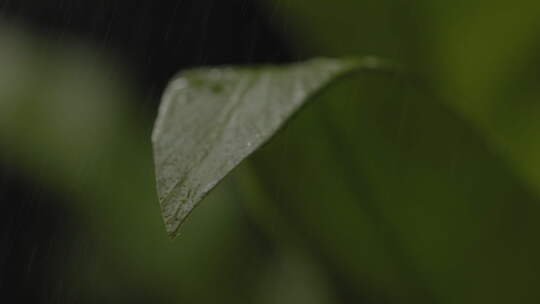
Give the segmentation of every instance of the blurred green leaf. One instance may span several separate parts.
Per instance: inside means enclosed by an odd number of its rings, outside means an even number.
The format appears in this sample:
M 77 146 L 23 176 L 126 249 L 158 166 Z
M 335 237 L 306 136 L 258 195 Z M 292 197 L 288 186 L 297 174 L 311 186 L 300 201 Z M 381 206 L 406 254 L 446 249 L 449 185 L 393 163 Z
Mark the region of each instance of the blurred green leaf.
M 359 54 L 373 54 L 390 58 L 414 69 L 423 79 L 430 88 L 434 101 L 447 104 L 471 123 L 475 124 L 494 149 L 511 164 L 510 169 L 527 183 L 531 190 L 540 196 L 540 136 L 536 136 L 540 127 L 540 120 L 536 119 L 540 114 L 538 76 L 540 68 L 538 33 L 540 28 L 540 1 L 530 0 L 502 1 L 475 0 L 443 1 L 422 0 L 416 1 L 392 0 L 339 0 L 333 1 L 265 0 L 268 10 L 276 12 L 282 24 L 278 27 L 303 56 L 347 56 Z
M 224 182 L 206 199 L 210 202 L 197 210 L 197 220 L 184 226 L 185 235 L 179 242 L 171 243 L 164 233 L 153 183 L 153 167 L 149 137 L 153 119 L 147 108 L 136 106 L 143 95 L 119 58 L 100 54 L 91 47 L 76 40 L 65 40 L 59 45 L 45 35 L 39 37 L 17 27 L 5 27 L 0 24 L 0 149 L 0 160 L 25 174 L 30 181 L 42 184 L 54 193 L 65 199 L 64 205 L 74 223 L 74 243 L 68 257 L 57 269 L 66 276 L 65 288 L 81 294 L 83 304 L 108 301 L 125 302 L 132 298 L 146 302 L 160 302 L 215 303 L 219 301 L 245 303 L 251 292 L 251 286 L 260 284 L 250 273 L 258 270 L 259 264 L 252 265 L 254 260 L 261 264 L 260 251 L 255 244 L 229 184 Z M 211 293 L 207 292 L 207 286 L 213 286 Z M 145 295 L 153 299 L 147 301 Z M 229 275 L 234 271 L 235 277 Z
M 154 130 L 153 138 L 158 193 L 167 230 L 171 237 L 175 237 L 181 224 L 197 204 L 220 180 L 243 160 L 269 139 L 312 95 L 338 77 L 350 72 L 365 69 L 384 68 L 386 64 L 375 58 L 367 57 L 360 59 L 315 59 L 282 67 L 274 66 L 266 66 L 253 68 L 233 67 L 198 69 L 185 72 L 171 82 L 164 96 Z
M 304 240 L 353 285 L 356 292 L 369 303 L 477 303 L 485 301 L 492 303 L 505 303 L 519 295 L 519 303 L 536 303 L 540 294 L 534 291 L 540 264 L 533 257 L 540 254 L 540 248 L 532 233 L 540 230 L 536 216 L 540 210 L 540 202 L 473 124 L 464 119 L 450 107 L 433 101 L 433 97 L 401 77 L 374 73 L 349 77 L 334 84 L 319 95 L 272 140 L 250 159 L 268 202 L 285 221 L 302 236 Z

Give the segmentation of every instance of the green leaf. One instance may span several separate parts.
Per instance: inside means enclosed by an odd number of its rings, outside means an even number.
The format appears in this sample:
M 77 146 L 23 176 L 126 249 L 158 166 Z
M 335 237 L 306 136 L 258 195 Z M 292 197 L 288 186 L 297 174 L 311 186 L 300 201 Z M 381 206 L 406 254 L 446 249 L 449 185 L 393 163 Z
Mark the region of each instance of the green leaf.
M 372 57 L 366 57 L 361 59 L 316 59 L 283 66 L 202 68 L 183 72 L 170 83 L 164 95 L 152 136 L 157 180 L 157 189 L 167 231 L 171 237 L 176 236 L 180 226 L 199 201 L 222 179 L 243 160 L 273 136 L 283 125 L 311 96 L 337 78 L 350 72 L 366 69 L 379 69 L 389 67 L 386 63 Z
M 245 197 L 246 204 L 257 204 L 254 211 L 269 217 L 268 234 L 280 242 L 290 234 L 299 235 L 295 243 L 305 242 L 307 247 L 318 254 L 358 292 L 357 296 L 367 303 L 484 303 L 507 303 L 518 294 L 522 303 L 540 303 L 540 294 L 535 291 L 540 265 L 533 257 L 540 255 L 540 246 L 535 237 L 535 232 L 540 230 L 540 201 L 476 126 L 465 119 L 451 107 L 437 100 L 410 76 L 385 73 L 358 73 L 341 80 L 319 94 L 271 142 L 260 149 L 247 161 L 253 174 L 245 177 L 250 182 L 237 191 Z M 260 225 L 265 230 L 266 219 L 262 217 Z M 243 171 L 234 171 L 235 180 Z

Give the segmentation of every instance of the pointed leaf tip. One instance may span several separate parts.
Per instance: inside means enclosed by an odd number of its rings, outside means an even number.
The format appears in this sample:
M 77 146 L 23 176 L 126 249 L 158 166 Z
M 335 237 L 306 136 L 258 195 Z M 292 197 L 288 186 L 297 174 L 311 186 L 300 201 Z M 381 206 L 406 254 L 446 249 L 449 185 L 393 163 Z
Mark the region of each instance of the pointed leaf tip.
M 273 136 L 288 119 L 316 92 L 339 76 L 355 70 L 384 68 L 385 64 L 373 56 L 364 58 L 332 59 L 321 58 L 280 66 L 202 68 L 185 71 L 171 81 L 162 98 L 152 137 L 158 196 L 167 232 L 171 238 L 176 237 L 180 226 L 199 201 L 227 174 L 244 159 Z

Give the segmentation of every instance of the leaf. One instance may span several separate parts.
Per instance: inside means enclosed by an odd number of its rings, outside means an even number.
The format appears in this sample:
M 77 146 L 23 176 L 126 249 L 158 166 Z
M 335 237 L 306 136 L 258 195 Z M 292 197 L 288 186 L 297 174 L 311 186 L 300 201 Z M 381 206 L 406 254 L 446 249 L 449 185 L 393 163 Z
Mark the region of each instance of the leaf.
M 540 255 L 540 249 L 535 232 L 540 230 L 540 202 L 479 129 L 451 107 L 436 99 L 408 75 L 377 73 L 358 73 L 341 80 L 317 95 L 287 127 L 245 162 L 253 174 L 242 177 L 249 182 L 238 190 L 248 204 L 262 204 L 254 207 L 269 218 L 268 233 L 280 243 L 290 235 L 299 235 L 294 244 L 306 243 L 306 247 L 323 257 L 326 264 L 351 284 L 364 303 L 435 303 L 450 299 L 460 303 L 477 303 L 489 299 L 489 303 L 508 303 L 516 295 L 523 295 L 519 302 L 540 303 L 540 293 L 530 292 L 537 283 L 540 265 L 533 257 Z M 234 172 L 235 181 L 243 171 Z M 263 217 L 260 226 L 266 228 Z
M 360 59 L 315 59 L 304 62 L 280 66 L 202 68 L 183 72 L 170 83 L 164 94 L 152 136 L 159 199 L 167 231 L 171 237 L 176 237 L 179 228 L 189 214 L 202 198 L 222 179 L 243 160 L 274 135 L 293 114 L 315 93 L 338 77 L 354 71 L 385 68 L 387 64 L 373 57 L 367 57 Z

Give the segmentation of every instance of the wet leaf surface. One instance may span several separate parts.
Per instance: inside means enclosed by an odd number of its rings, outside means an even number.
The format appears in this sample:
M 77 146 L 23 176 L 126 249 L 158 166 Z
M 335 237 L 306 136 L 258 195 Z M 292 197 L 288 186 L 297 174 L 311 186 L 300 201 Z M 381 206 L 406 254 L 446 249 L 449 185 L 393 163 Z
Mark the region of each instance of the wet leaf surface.
M 293 114 L 313 95 L 333 80 L 348 73 L 359 70 L 384 68 L 386 64 L 375 58 L 367 57 L 360 59 L 314 59 L 304 62 L 280 66 L 202 68 L 184 72 L 171 81 L 163 97 L 152 138 L 153 142 L 158 194 L 167 231 L 171 237 L 175 237 L 180 226 L 199 201 L 222 179 L 243 160 L 274 135 Z

